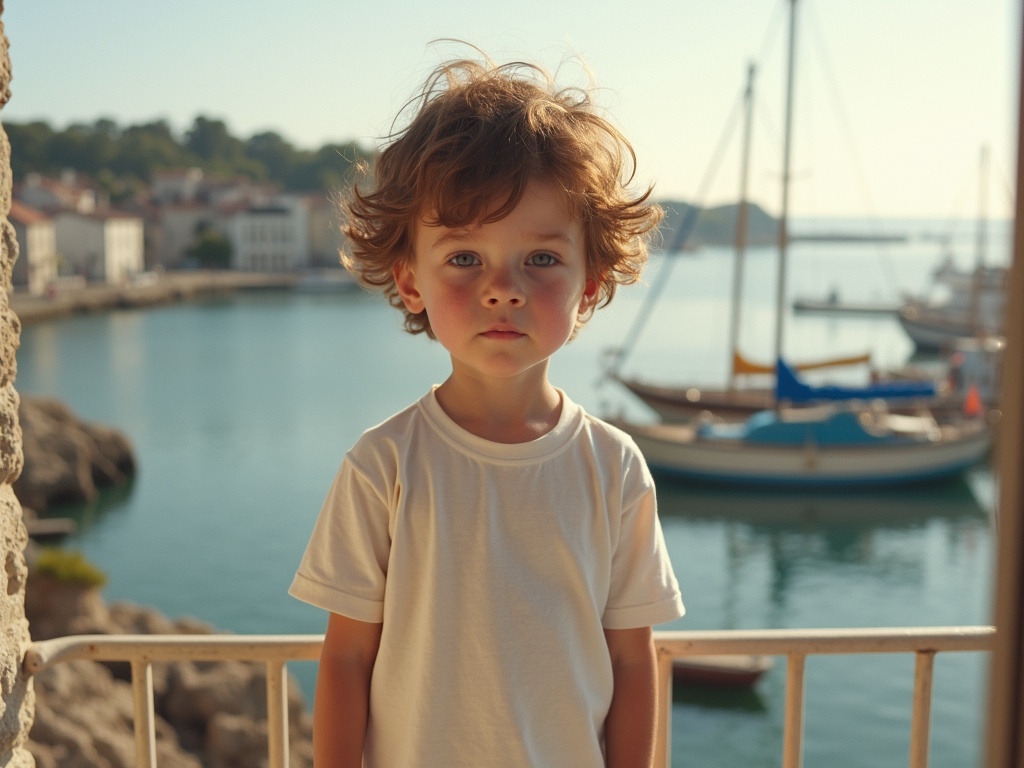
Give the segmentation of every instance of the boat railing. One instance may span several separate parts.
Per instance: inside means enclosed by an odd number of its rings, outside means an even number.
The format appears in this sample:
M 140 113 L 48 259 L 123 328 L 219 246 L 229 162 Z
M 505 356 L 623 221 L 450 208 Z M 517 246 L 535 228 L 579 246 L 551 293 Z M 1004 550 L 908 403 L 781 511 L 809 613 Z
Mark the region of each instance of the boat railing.
M 802 758 L 805 660 L 810 655 L 892 653 L 914 653 L 915 664 L 910 741 L 909 768 L 927 768 L 934 659 L 938 652 L 985 652 L 993 649 L 995 631 L 991 626 L 968 627 L 914 627 L 908 628 L 664 631 L 654 633 L 658 662 L 659 714 L 655 766 L 671 766 L 672 661 L 677 658 L 704 655 L 758 655 L 786 657 L 786 677 L 782 767 L 799 768 Z M 177 661 L 237 661 L 264 662 L 267 672 L 268 766 L 272 768 L 287 768 L 289 763 L 286 662 L 317 660 L 324 636 L 320 635 L 79 635 L 35 642 L 27 649 L 24 662 L 26 672 L 31 676 L 62 662 L 76 660 L 131 663 L 137 768 L 157 768 L 153 679 L 153 664 Z

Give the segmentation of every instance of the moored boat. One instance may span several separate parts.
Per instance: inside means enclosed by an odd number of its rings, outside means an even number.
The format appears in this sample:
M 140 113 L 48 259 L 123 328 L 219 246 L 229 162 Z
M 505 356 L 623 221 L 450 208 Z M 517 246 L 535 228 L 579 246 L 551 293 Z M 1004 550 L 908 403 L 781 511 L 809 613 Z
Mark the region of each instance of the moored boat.
M 1007 268 L 986 265 L 987 217 L 985 202 L 988 172 L 988 147 L 982 147 L 980 161 L 979 208 L 977 228 L 977 250 L 975 268 L 967 270 L 957 268 L 950 253 L 933 273 L 934 284 L 931 296 L 911 298 L 901 307 L 898 315 L 900 324 L 919 350 L 944 350 L 961 340 L 1002 334 L 1007 275 Z
M 770 486 L 792 488 L 877 487 L 911 484 L 957 475 L 981 461 L 991 448 L 992 429 L 985 419 L 971 419 L 958 424 L 939 425 L 931 414 L 916 416 L 894 414 L 876 408 L 846 409 L 835 406 L 759 412 L 743 423 L 641 424 L 621 421 L 616 424 L 632 436 L 654 472 L 689 480 L 738 486 Z
M 750 688 L 775 664 L 773 658 L 768 656 L 740 654 L 738 655 L 704 655 L 680 657 L 673 660 L 673 682 L 682 685 L 696 685 L 735 688 Z

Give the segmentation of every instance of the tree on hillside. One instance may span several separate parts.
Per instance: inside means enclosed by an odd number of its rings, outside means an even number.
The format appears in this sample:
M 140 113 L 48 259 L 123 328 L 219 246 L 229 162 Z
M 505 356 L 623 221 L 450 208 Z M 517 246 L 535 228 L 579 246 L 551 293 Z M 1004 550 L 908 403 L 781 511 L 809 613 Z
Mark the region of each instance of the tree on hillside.
M 252 160 L 262 163 L 270 178 L 283 181 L 287 179 L 293 167 L 300 159 L 300 155 L 309 153 L 301 153 L 280 135 L 272 131 L 266 131 L 254 135 L 244 143 L 244 154 Z
M 11 160 L 12 172 L 14 179 L 22 179 L 28 172 L 52 173 L 60 169 L 54 169 L 47 154 L 47 146 L 53 135 L 53 129 L 45 121 L 34 121 L 27 123 L 5 123 L 5 128 L 12 147 Z
M 79 123 L 57 131 L 44 121 L 5 124 L 12 147 L 12 170 L 16 180 L 22 180 L 30 171 L 52 176 L 69 169 L 100 179 L 113 198 L 125 197 L 151 181 L 154 171 L 193 167 L 228 176 L 242 175 L 259 182 L 272 181 L 292 191 L 329 191 L 344 184 L 356 158 L 371 158 L 371 153 L 352 142 L 325 145 L 315 151 L 296 148 L 282 136 L 272 131 L 261 132 L 244 141 L 232 135 L 223 120 L 198 115 L 183 137 L 177 138 L 166 120 L 157 120 L 121 129 L 111 118 L 101 118 L 90 124 Z
M 191 129 L 186 132 L 184 146 L 201 161 L 201 165 L 208 170 L 228 174 L 241 174 L 255 180 L 262 181 L 268 178 L 267 169 L 262 163 L 246 156 L 244 143 L 239 139 L 231 135 L 224 121 L 197 116 Z
M 118 142 L 118 151 L 109 168 L 112 172 L 119 175 L 127 175 L 149 182 L 155 170 L 189 167 L 197 164 L 197 159 L 175 139 L 169 124 L 164 119 L 130 127 L 121 132 Z
M 310 189 L 333 190 L 345 185 L 357 160 L 370 158 L 370 154 L 353 142 L 342 144 L 327 144 L 323 146 L 304 163 L 295 167 L 285 182 L 292 189 Z
M 231 136 L 224 121 L 210 119 L 203 116 L 196 116 L 192 126 L 185 134 L 184 146 L 197 157 L 205 161 L 212 161 L 222 159 L 228 159 L 242 154 L 241 142 Z

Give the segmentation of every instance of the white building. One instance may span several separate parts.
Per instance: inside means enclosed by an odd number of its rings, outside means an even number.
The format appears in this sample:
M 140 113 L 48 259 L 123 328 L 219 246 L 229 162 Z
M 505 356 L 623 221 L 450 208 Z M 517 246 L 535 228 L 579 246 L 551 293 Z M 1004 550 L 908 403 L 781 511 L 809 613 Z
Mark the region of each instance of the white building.
M 232 247 L 232 265 L 235 269 L 247 271 L 280 272 L 306 269 L 310 263 L 310 252 L 307 202 L 301 196 L 280 196 L 268 205 L 247 207 L 236 212 L 228 220 L 227 231 Z
M 62 268 L 64 273 L 81 275 L 89 279 L 115 284 L 124 282 L 133 275 L 144 271 L 144 232 L 142 219 L 136 216 L 116 211 L 87 214 L 65 211 L 55 215 L 57 249 L 63 262 Z
M 57 276 L 57 253 L 55 225 L 52 219 L 44 213 L 14 200 L 11 205 L 9 219 L 13 223 L 19 247 L 19 256 L 12 268 L 12 283 L 15 288 L 27 290 L 31 294 L 43 294 L 50 282 Z

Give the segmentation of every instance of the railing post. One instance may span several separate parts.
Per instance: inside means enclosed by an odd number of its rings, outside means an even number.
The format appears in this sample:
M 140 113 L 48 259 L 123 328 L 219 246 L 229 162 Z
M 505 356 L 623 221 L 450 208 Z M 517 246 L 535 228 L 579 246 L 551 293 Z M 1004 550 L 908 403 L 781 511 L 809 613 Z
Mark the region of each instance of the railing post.
M 910 768 L 927 768 L 928 762 L 930 727 L 930 714 L 932 695 L 933 670 L 935 651 L 920 651 L 915 654 L 915 675 L 912 710 L 910 749 Z
M 672 672 L 673 654 L 658 646 L 657 651 L 657 661 L 658 665 L 657 676 L 658 687 L 657 718 L 654 765 L 658 768 L 671 768 L 671 737 L 672 705 Z
M 144 659 L 132 659 L 131 664 L 134 719 L 134 732 L 136 748 L 136 768 L 156 768 L 156 749 L 153 681 L 152 666 L 150 662 Z
M 266 662 L 267 676 L 268 755 L 269 768 L 289 768 L 288 734 L 288 712 L 285 662 L 278 660 L 270 660 Z
M 785 703 L 785 719 L 783 739 L 783 768 L 801 768 L 802 762 L 804 699 L 804 678 L 806 655 L 798 653 L 792 653 L 787 656 L 787 673 Z

